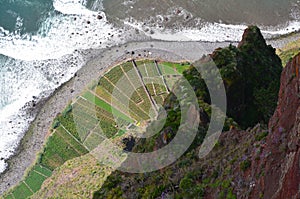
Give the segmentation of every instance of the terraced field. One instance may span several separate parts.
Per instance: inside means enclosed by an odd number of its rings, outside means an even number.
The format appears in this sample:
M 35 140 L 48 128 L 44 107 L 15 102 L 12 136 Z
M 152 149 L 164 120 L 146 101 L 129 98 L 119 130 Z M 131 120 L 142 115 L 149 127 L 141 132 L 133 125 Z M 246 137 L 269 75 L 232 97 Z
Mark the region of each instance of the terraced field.
M 180 77 L 182 72 L 189 67 L 189 64 L 159 62 L 146 60 L 137 62 L 133 60 L 119 65 L 112 68 L 96 81 L 95 80 L 75 99 L 56 117 L 51 128 L 51 134 L 48 139 L 42 153 L 40 154 L 36 164 L 28 173 L 20 184 L 6 194 L 4 198 L 13 198 L 20 199 L 29 197 L 39 190 L 46 179 L 51 175 L 54 170 L 62 165 L 69 160 L 86 154 L 94 149 L 106 139 L 113 139 L 124 135 L 128 131 L 133 129 L 139 130 L 143 124 L 151 119 L 154 119 L 159 108 L 163 103 L 175 83 Z
M 52 175 L 52 171 L 43 166 L 39 165 L 36 165 L 28 174 L 27 178 L 20 183 L 17 187 L 6 196 L 6 198 L 10 199 L 19 198 L 26 198 L 32 195 L 32 194 L 40 189 L 42 184 L 46 179 Z

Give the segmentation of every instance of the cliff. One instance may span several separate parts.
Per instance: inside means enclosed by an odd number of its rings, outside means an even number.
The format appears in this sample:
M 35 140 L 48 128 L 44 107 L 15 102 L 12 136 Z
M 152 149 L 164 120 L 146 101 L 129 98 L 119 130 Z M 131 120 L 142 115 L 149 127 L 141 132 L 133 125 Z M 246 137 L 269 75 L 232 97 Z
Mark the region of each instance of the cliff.
M 300 54 L 298 54 L 288 63 L 281 75 L 281 82 L 278 103 L 275 113 L 269 122 L 269 136 L 267 137 L 266 146 L 263 153 L 270 154 L 269 158 L 261 159 L 257 166 L 265 167 L 265 176 L 261 177 L 257 182 L 257 185 L 253 194 L 254 199 L 258 192 L 264 192 L 264 198 L 274 198 L 278 199 L 283 198 L 300 198 L 300 158 L 300 91 L 300 81 L 299 77 L 300 61 Z
M 199 159 L 197 155 L 205 134 L 206 124 L 209 120 L 210 109 L 209 105 L 210 101 L 205 84 L 195 69 L 191 68 L 183 73 L 185 77 L 193 87 L 198 98 L 201 109 L 200 115 L 205 115 L 206 123 L 200 125 L 198 136 L 190 149 L 174 164 L 158 171 L 144 174 L 128 174 L 117 171 L 111 174 L 100 190 L 94 194 L 94 198 L 116 197 L 131 198 L 244 198 L 263 198 L 267 199 L 300 198 L 300 164 L 299 160 L 300 152 L 300 133 L 300 108 L 298 109 L 300 101 L 299 82 L 300 55 L 296 56 L 284 69 L 282 73 L 281 61 L 275 53 L 275 49 L 267 45 L 257 27 L 249 27 L 243 35 L 243 39 L 237 47 L 231 46 L 227 48 L 215 50 L 211 55 L 222 75 L 226 89 L 228 100 L 228 115 L 223 133 L 214 148 L 205 159 Z M 180 115 L 171 108 L 177 103 L 172 94 L 165 102 L 169 111 L 166 126 L 176 123 Z M 159 137 L 137 143 L 138 151 L 146 151 L 163 146 L 157 142 Z M 233 124 L 237 126 L 228 130 L 228 126 Z M 241 131 L 238 126 L 250 128 Z

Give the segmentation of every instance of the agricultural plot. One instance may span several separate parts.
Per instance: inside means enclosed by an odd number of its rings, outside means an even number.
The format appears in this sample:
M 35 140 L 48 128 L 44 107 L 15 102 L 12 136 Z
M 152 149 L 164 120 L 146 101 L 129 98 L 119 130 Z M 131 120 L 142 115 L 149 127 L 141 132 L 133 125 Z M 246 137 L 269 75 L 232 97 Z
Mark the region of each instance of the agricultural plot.
M 89 128 L 94 128 L 94 127 L 99 121 L 99 119 L 97 117 L 97 112 L 94 114 L 88 114 L 93 111 L 87 112 L 86 110 L 88 109 L 84 109 L 81 105 L 79 109 L 78 107 L 73 110 L 73 118 L 77 125 L 78 121 L 80 123 L 86 123 L 86 127 Z
M 136 69 L 132 70 L 125 74 L 127 78 L 125 79 L 128 81 L 123 81 L 122 84 L 118 85 L 118 89 L 121 91 L 135 103 L 138 104 L 140 104 L 147 100 L 147 95 L 145 99 L 145 91 L 142 89 L 141 89 L 137 92 L 136 92 L 139 88 L 143 87 L 143 84 L 137 72 L 136 73 Z
M 102 99 L 107 103 L 114 107 L 123 113 L 128 116 L 129 115 L 127 106 L 124 105 L 121 101 L 122 101 L 121 99 L 124 99 L 125 97 L 124 95 L 123 98 L 120 98 L 120 100 L 117 99 L 115 94 L 115 92 L 113 97 L 111 94 L 110 94 L 103 88 L 99 86 L 95 88 L 95 96 L 100 98 L 101 99 Z M 117 91 L 119 96 L 120 92 L 118 91 Z M 132 117 L 135 119 L 136 119 L 136 117 Z M 122 93 L 121 95 L 123 95 Z
M 26 183 L 33 192 L 37 192 L 41 187 L 43 182 L 45 181 L 47 177 L 44 176 L 34 171 L 31 171 L 29 175 L 24 182 Z
M 134 85 L 139 83 L 133 81 L 137 79 L 136 73 L 132 73 L 135 71 L 132 72 L 126 75 L 133 74 L 132 80 L 133 82 L 126 77 L 128 76 L 124 76 L 118 83 L 118 85 L 114 85 L 110 84 L 110 86 L 105 85 L 101 84 L 109 93 L 115 96 L 115 95 L 119 95 L 120 92 L 122 96 L 123 94 L 123 98 L 126 97 L 131 99 L 132 100 L 137 104 L 143 101 L 143 99 L 138 93 L 132 97 L 132 91 L 136 90 L 135 89 Z M 109 82 L 109 80 L 105 80 L 108 82 Z
M 157 105 L 162 105 L 164 100 L 163 97 L 159 96 L 155 96 L 153 97 L 155 102 L 156 102 Z
M 56 133 L 72 148 L 80 155 L 86 154 L 88 152 L 86 148 L 82 145 L 80 141 L 77 140 L 64 130 L 63 127 L 60 127 L 56 129 Z
M 33 168 L 28 174 L 25 179 L 25 180 L 20 183 L 12 192 L 8 193 L 9 194 L 3 198 L 7 199 L 11 199 L 9 198 L 17 199 L 21 199 L 29 197 L 40 189 L 43 183 L 46 179 L 52 175 L 52 171 L 38 164 L 33 167 Z
M 114 115 L 123 119 L 126 121 L 131 122 L 133 122 L 133 120 L 115 108 L 111 106 L 111 105 L 100 99 L 91 93 L 90 92 L 86 92 L 83 96 L 83 97 L 96 105 L 101 108 L 107 111 L 107 112 L 114 113 Z
M 137 106 L 135 102 L 131 102 L 131 99 L 126 96 L 125 96 L 120 92 L 117 89 L 115 93 L 114 91 L 114 98 L 112 102 L 113 107 L 115 105 L 113 104 L 118 104 L 119 101 L 121 103 L 123 108 L 123 112 L 124 112 L 132 118 L 137 121 L 141 120 L 140 119 L 138 112 L 142 111 L 137 107 Z M 128 106 L 129 106 L 130 103 L 134 103 L 135 105 L 134 111 L 131 111 Z
M 135 102 L 131 99 L 126 96 L 124 96 L 117 88 L 113 94 L 114 98 L 112 105 L 113 103 L 113 105 L 117 102 L 118 102 L 122 103 L 125 108 L 127 114 L 127 116 L 129 111 L 129 113 L 131 118 L 132 118 L 137 121 L 140 121 L 141 119 L 141 115 L 143 111 L 142 109 L 138 107 L 137 103 Z M 131 104 L 130 108 L 129 105 L 129 104 Z M 137 101 L 136 99 L 135 101 Z
M 106 139 L 112 139 L 125 134 L 129 126 L 137 127 L 142 122 L 151 119 L 153 112 L 153 106 L 160 107 L 168 95 L 168 91 L 167 87 L 171 89 L 179 78 L 181 73 L 191 65 L 187 64 L 177 64 L 165 62 L 158 63 L 158 68 L 154 61 L 138 61 L 135 68 L 132 62 L 123 63 L 113 68 L 109 71 L 100 79 L 89 84 L 87 88 L 72 104 L 67 106 L 63 112 L 57 116 L 53 123 L 53 133 L 48 139 L 38 164 L 34 166 L 25 179 L 13 190 L 4 198 L 25 198 L 29 197 L 35 192 L 39 190 L 45 180 L 52 175 L 52 171 L 66 162 L 66 161 L 83 155 L 94 149 Z
M 91 152 L 94 149 L 103 142 L 106 138 L 105 139 L 102 135 L 102 130 L 100 129 L 96 130 L 95 128 L 95 130 L 96 132 L 92 132 L 90 133 L 84 142 L 84 144 Z M 98 132 L 100 133 L 95 133 Z
M 73 108 L 72 115 L 73 113 L 73 118 L 76 128 L 79 139 L 78 140 L 82 141 L 88 132 L 96 126 L 99 122 L 99 120 L 96 115 L 97 115 L 97 112 L 94 111 L 89 109 L 84 106 L 81 105 L 76 102 L 77 103 L 73 104 Z
M 108 103 L 109 103 L 113 100 L 112 99 L 111 93 L 110 93 L 107 91 L 101 86 L 96 86 L 94 90 L 90 90 L 90 91 L 95 93 L 96 95 L 100 97 Z
M 158 63 L 158 66 L 163 75 L 177 75 L 181 74 L 190 67 L 190 64 L 188 63 L 177 63 L 165 62 L 161 62 L 163 63 Z
M 146 84 L 153 84 L 155 88 L 155 93 L 157 93 L 157 95 L 158 95 L 162 93 L 167 92 L 167 89 L 165 84 L 162 78 L 163 77 L 155 77 L 151 78 L 144 78 L 145 85 Z
M 77 130 L 77 127 L 74 121 L 73 113 L 71 112 L 67 112 L 69 113 L 63 114 L 61 115 L 56 118 L 56 119 L 59 123 L 60 124 L 64 126 L 68 131 L 69 132 L 77 139 L 80 139 L 80 135 L 79 137 Z
M 167 92 L 166 85 L 165 87 L 164 82 L 163 84 L 161 79 L 161 82 L 157 82 L 153 83 L 153 84 L 155 91 L 156 95 L 160 95 L 166 93 Z
M 146 84 L 147 89 L 149 93 L 151 96 L 155 96 L 156 94 L 154 90 L 154 85 L 151 83 L 147 83 L 149 84 Z
M 140 87 L 135 90 L 133 95 L 137 94 L 138 92 L 144 100 L 140 103 L 139 102 L 138 107 L 140 107 L 144 112 L 148 113 L 148 112 L 152 105 L 151 106 L 151 102 L 148 96 L 144 87 Z
M 64 129 L 65 128 L 61 126 L 56 129 L 56 130 L 53 135 L 50 136 L 46 145 L 44 153 L 42 155 L 41 160 L 41 164 L 46 167 L 52 170 L 53 170 L 59 166 L 60 166 L 66 161 L 84 154 L 88 152 L 83 145 L 75 143 L 76 139 Z
M 139 92 L 136 92 L 135 93 L 134 89 L 130 90 L 130 93 L 130 95 L 128 92 L 127 96 L 131 98 L 129 99 L 134 102 L 136 104 L 140 104 L 145 100 L 141 97 Z M 133 93 L 131 93 L 132 90 L 133 92 L 134 91 Z
M 19 186 L 16 187 L 12 193 L 13 197 L 16 199 L 21 199 L 30 197 L 33 193 L 32 189 L 31 191 L 30 188 L 23 182 L 21 182 Z
M 148 75 L 148 77 L 158 77 L 159 75 L 157 68 L 154 62 L 148 62 L 150 63 L 145 63 L 145 67 Z
M 174 86 L 179 79 L 179 77 L 168 77 L 170 78 L 166 78 L 166 82 L 168 87 L 172 90 Z
M 141 107 L 137 107 L 137 105 L 131 101 L 130 100 L 129 105 L 130 113 L 136 114 L 139 118 L 138 117 L 138 121 L 141 121 L 150 119 L 150 117 L 149 117 L 147 112 L 146 113 L 145 109 L 147 110 L 146 107 L 142 107 L 144 108 L 142 110 Z M 148 107 L 149 109 L 149 106 Z
M 100 126 L 103 131 L 103 136 L 108 137 L 106 138 L 110 138 L 112 137 L 117 133 L 118 129 L 118 127 L 116 123 L 106 122 L 108 121 L 102 120 L 100 122 Z
M 175 75 L 177 74 L 173 68 L 169 66 L 165 65 L 162 63 L 158 63 L 158 67 L 162 74 L 162 75 L 166 76 L 164 75 Z
M 34 165 L 34 171 L 35 171 L 47 177 L 50 177 L 52 175 L 52 171 L 47 168 L 40 165 L 36 165 L 35 167 Z
M 15 199 L 15 198 L 12 193 L 10 193 L 3 198 L 7 199 Z
M 96 116 L 98 112 L 97 109 L 97 108 L 101 108 L 99 106 L 94 103 L 94 101 L 93 97 L 90 99 L 89 100 L 81 96 L 77 98 L 76 103 L 75 101 L 72 105 L 73 116 L 74 115 L 78 112 L 78 113 L 82 112 L 92 116 L 92 117 L 97 118 Z
M 137 67 L 143 77 L 148 77 L 148 75 L 144 64 L 138 64 L 137 62 Z
M 120 65 L 115 67 L 114 67 L 108 72 L 103 76 L 106 77 L 112 84 L 116 85 L 119 80 L 124 76 L 124 73 Z
M 126 132 L 126 130 L 120 129 L 116 135 L 114 136 L 117 137 L 124 135 Z
M 115 88 L 115 87 L 112 83 L 111 84 L 109 80 L 104 77 L 103 77 L 99 80 L 98 85 L 99 86 L 103 87 L 107 92 L 108 90 L 108 93 L 112 94 Z
M 131 61 L 129 62 L 124 63 L 120 66 L 122 67 L 124 72 L 127 73 L 132 70 L 133 70 L 133 65 Z
M 142 82 L 140 77 L 138 73 L 137 74 L 136 70 L 136 69 L 129 72 L 126 74 L 128 78 L 128 82 L 130 79 L 131 84 L 134 89 L 136 89 L 143 86 L 143 82 Z M 126 83 L 125 85 L 126 81 L 124 84 L 125 88 L 127 85 Z M 124 87 L 119 87 L 120 89 Z

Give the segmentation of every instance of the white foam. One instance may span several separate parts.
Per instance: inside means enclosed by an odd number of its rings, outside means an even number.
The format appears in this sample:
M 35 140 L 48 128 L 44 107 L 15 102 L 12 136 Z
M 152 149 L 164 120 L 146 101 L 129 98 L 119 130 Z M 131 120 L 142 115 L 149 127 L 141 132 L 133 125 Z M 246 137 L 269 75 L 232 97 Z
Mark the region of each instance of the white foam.
M 118 36 L 118 30 L 108 23 L 104 12 L 95 12 L 87 9 L 81 4 L 83 2 L 63 0 L 55 0 L 54 5 L 55 9 L 64 14 L 53 16 L 42 23 L 37 35 L 22 35 L 10 33 L 2 28 L 0 31 L 0 54 L 18 59 L 25 60 L 38 60 L 55 59 L 67 54 L 71 54 L 76 49 L 84 49 L 104 47 L 120 42 L 120 38 Z M 101 15 L 101 19 L 97 18 Z M 112 39 L 111 35 L 115 35 Z
M 92 13 L 94 13 L 93 12 L 85 8 L 87 7 L 83 6 L 86 4 L 86 0 L 55 0 L 53 3 L 54 9 L 64 14 L 77 14 L 88 15 Z
M 114 45 L 121 41 L 121 37 L 117 37 L 118 30 L 108 23 L 104 12 L 94 12 L 87 9 L 83 6 L 86 2 L 82 1 L 54 0 L 54 8 L 61 13 L 48 18 L 41 26 L 37 34 L 33 35 L 21 35 L 18 30 L 22 28 L 22 19 L 18 18 L 17 28 L 15 32 L 9 32 L 0 26 L 0 53 L 9 57 L 2 60 L 0 59 L 1 66 L 0 71 L 0 103 L 0 158 L 8 159 L 13 154 L 30 122 L 35 118 L 36 113 L 26 111 L 25 104 L 32 105 L 32 100 L 38 100 L 49 95 L 52 91 L 63 83 L 69 80 L 79 68 L 81 68 L 86 61 L 77 49 L 82 49 L 99 48 Z M 7 166 L 4 160 L 0 160 L 0 174 Z
M 71 78 L 74 74 L 85 62 L 83 58 L 79 53 L 65 56 L 59 60 L 35 61 L 27 61 L 15 60 L 12 58 L 8 58 L 3 62 L 3 67 L 0 71 L 1 94 L 0 97 L 1 103 L 8 104 L 0 109 L 0 158 L 8 158 L 13 154 L 30 122 L 35 118 L 37 112 L 28 112 L 24 106 L 27 102 L 29 109 L 31 104 L 32 100 L 37 101 L 42 98 L 47 96 L 57 87 Z M 5 169 L 6 165 L 3 159 L 0 162 L 0 173 Z
M 240 41 L 245 29 L 247 28 L 247 25 L 234 25 L 219 23 L 207 23 L 202 25 L 198 28 L 183 28 L 180 30 L 175 31 L 173 30 L 147 26 L 142 22 L 138 22 L 132 19 L 125 19 L 124 23 L 143 32 L 148 36 L 154 39 L 170 41 L 203 41 L 212 42 L 233 41 L 235 42 Z M 292 21 L 283 26 L 273 27 L 261 27 L 261 31 L 265 38 L 270 38 L 281 35 L 288 34 L 295 31 L 300 30 L 300 21 Z

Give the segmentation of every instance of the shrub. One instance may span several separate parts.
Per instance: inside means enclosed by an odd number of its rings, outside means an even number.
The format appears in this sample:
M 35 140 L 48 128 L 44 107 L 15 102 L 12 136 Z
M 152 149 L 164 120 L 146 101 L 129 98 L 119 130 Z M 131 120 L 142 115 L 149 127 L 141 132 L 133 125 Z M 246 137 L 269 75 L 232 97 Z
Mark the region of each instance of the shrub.
M 242 171 L 246 171 L 249 167 L 250 169 L 251 163 L 251 161 L 247 159 L 248 160 L 244 160 L 244 161 L 240 163 L 240 167 Z
M 182 189 L 184 191 L 191 189 L 193 185 L 193 180 L 191 178 L 185 177 L 180 181 L 179 188 Z
M 264 139 L 268 134 L 268 132 L 266 131 L 261 133 L 260 133 L 256 135 L 255 134 L 255 139 L 256 141 L 260 141 Z
M 61 122 L 56 119 L 53 123 L 52 126 L 53 129 L 57 129 L 55 128 L 59 127 L 60 123 Z

